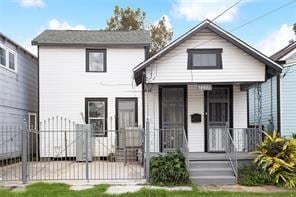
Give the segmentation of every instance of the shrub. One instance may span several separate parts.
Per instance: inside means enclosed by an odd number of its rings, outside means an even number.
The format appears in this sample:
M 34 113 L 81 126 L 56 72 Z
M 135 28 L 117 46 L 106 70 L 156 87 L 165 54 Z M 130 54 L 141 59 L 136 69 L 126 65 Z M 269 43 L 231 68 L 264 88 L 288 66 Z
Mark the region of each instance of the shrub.
M 282 184 L 288 188 L 296 188 L 296 140 L 291 138 L 287 139 L 278 136 L 276 132 L 273 132 L 272 136 L 264 132 L 265 136 L 264 141 L 258 146 L 257 151 L 253 152 L 257 155 L 255 159 L 255 163 L 265 171 L 269 173 L 273 178 L 274 183 L 278 184 Z
M 296 139 L 296 133 L 293 133 L 292 136 L 293 139 Z
M 149 180 L 151 184 L 160 185 L 180 185 L 189 183 L 189 174 L 186 168 L 185 162 L 185 158 L 181 152 L 177 151 L 178 152 L 170 152 L 164 155 L 160 155 L 151 159 L 150 166 L 150 180 Z
M 268 185 L 273 184 L 271 175 L 260 168 L 253 163 L 251 163 L 251 164 L 243 166 L 243 167 L 239 169 L 238 174 L 238 180 L 239 184 L 249 186 Z

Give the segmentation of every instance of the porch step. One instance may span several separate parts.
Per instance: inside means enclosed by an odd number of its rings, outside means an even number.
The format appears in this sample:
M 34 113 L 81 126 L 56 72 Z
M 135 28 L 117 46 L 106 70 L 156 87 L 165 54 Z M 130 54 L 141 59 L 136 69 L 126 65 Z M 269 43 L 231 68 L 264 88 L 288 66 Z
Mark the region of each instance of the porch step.
M 210 169 L 217 168 L 231 168 L 231 166 L 229 162 L 230 161 L 191 161 L 190 159 L 189 163 L 189 167 L 190 169 L 207 168 L 212 168 Z
M 235 184 L 236 182 L 236 177 L 235 177 L 231 166 L 229 161 L 225 160 L 215 160 L 211 159 L 213 160 L 199 161 L 194 161 L 190 160 L 189 163 L 189 170 L 190 178 L 192 182 L 193 183 L 201 185 L 228 185 Z
M 190 178 L 193 183 L 200 185 L 232 185 L 236 184 L 236 178 L 233 176 L 193 176 Z
M 196 169 L 192 169 L 188 170 L 191 172 L 189 172 L 191 176 L 217 176 L 215 175 L 224 176 L 233 176 L 233 170 L 230 168 L 200 168 Z

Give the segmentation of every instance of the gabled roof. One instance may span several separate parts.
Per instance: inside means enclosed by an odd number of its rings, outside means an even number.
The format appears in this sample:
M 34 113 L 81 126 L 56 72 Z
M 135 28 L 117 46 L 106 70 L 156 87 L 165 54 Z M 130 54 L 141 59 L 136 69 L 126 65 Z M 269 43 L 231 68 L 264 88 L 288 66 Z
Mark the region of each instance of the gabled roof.
M 45 30 L 39 35 L 31 41 L 33 45 L 124 45 L 126 44 L 143 45 L 145 46 L 151 43 L 150 33 L 148 30 L 126 31 L 116 31 L 94 30 Z
M 9 37 L 4 34 L 0 32 L 0 37 L 1 37 L 5 40 L 9 42 L 17 48 L 21 49 L 25 54 L 27 54 L 32 57 L 32 58 L 37 60 L 37 57 L 29 51 L 19 44 L 13 40 L 9 38 Z
M 296 49 L 296 41 L 293 42 L 289 44 L 285 47 L 269 57 L 275 61 L 278 61 L 283 57 L 289 53 L 293 50 Z
M 206 28 L 207 28 L 234 45 L 242 50 L 259 61 L 263 63 L 277 72 L 281 72 L 282 68 L 282 66 L 272 60 L 271 59 L 260 52 L 239 39 L 215 24 L 209 20 L 205 20 L 172 42 L 156 54 L 151 57 L 138 65 L 133 69 L 135 79 L 137 84 L 141 83 L 142 78 L 141 75 L 142 71 L 148 66 L 181 44 L 193 35 L 198 32 Z

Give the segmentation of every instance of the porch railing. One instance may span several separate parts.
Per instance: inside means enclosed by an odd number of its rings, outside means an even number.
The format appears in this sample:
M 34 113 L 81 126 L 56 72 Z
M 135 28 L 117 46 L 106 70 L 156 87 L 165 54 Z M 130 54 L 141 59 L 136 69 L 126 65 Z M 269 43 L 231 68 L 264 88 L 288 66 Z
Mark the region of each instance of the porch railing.
M 189 170 L 189 150 L 187 136 L 184 128 L 183 130 L 183 135 L 182 135 L 183 137 L 183 141 L 181 151 L 182 152 L 184 157 L 185 157 L 185 161 L 186 169 Z

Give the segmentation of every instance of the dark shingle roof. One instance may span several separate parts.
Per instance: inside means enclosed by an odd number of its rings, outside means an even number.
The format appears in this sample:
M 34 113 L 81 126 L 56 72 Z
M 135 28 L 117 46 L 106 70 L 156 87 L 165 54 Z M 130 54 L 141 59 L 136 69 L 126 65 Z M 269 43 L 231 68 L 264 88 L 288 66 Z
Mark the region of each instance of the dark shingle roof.
M 109 45 L 118 44 L 127 44 L 148 45 L 151 43 L 150 33 L 148 30 L 126 31 L 115 31 L 93 30 L 46 30 L 32 40 L 32 45 L 96 45 L 105 44 Z
M 291 43 L 279 51 L 269 57 L 275 61 L 278 61 L 279 60 L 293 50 L 296 49 L 296 41 L 295 41 Z

